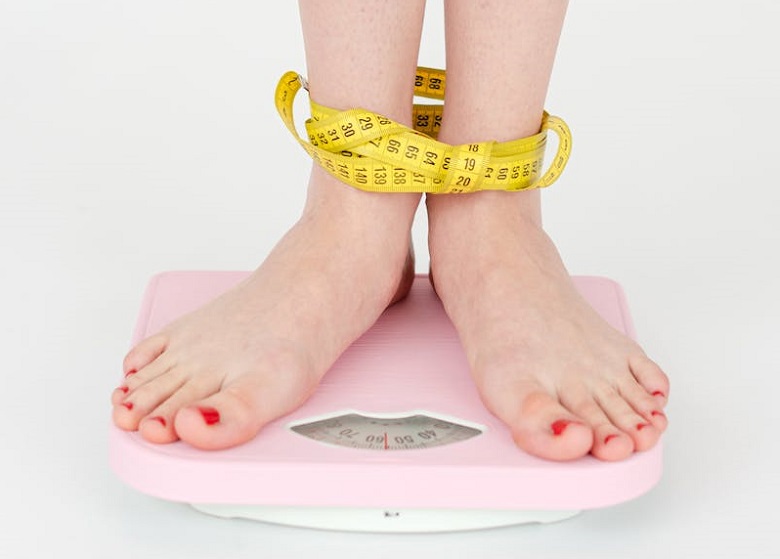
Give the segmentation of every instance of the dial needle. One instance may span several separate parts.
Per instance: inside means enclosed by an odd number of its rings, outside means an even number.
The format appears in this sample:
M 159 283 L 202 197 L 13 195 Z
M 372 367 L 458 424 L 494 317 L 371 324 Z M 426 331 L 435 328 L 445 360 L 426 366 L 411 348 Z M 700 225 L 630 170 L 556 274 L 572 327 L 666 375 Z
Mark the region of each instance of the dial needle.
M 387 450 L 388 448 L 388 437 L 386 431 L 384 434 L 384 449 Z

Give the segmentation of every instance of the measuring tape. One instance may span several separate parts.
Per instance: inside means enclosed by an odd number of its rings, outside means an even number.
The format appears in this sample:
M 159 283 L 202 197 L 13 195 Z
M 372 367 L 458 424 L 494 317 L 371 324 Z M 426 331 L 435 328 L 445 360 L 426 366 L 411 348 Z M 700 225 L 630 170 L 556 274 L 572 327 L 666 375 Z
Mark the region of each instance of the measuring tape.
M 311 118 L 305 122 L 309 143 L 299 136 L 293 118 L 293 102 L 299 90 L 307 87 L 305 79 L 295 72 L 286 72 L 277 86 L 275 97 L 276 108 L 289 130 L 312 158 L 333 176 L 358 189 L 376 192 L 462 193 L 483 190 L 501 190 L 514 191 L 546 187 L 555 182 L 565 167 L 571 151 L 571 132 L 563 120 L 544 112 L 540 131 L 537 135 L 506 142 L 480 142 L 453 146 L 437 141 L 443 110 L 443 104 L 415 104 L 413 110 L 413 129 L 378 114 L 358 108 L 339 112 L 311 101 Z M 418 67 L 414 92 L 416 96 L 443 100 L 446 75 L 443 70 Z M 542 175 L 543 158 L 548 130 L 553 130 L 559 137 L 558 149 L 550 168 Z

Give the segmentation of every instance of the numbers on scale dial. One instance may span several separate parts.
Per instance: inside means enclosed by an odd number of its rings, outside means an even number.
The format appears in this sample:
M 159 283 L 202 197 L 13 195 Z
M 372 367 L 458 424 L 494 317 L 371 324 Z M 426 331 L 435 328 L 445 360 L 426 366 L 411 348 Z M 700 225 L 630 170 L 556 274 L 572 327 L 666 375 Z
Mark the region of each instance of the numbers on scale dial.
M 424 449 L 452 443 L 468 439 L 482 433 L 479 429 L 421 414 L 394 418 L 378 418 L 355 413 L 349 413 L 332 418 L 300 424 L 290 428 L 295 432 L 314 440 L 338 446 L 376 450 Z

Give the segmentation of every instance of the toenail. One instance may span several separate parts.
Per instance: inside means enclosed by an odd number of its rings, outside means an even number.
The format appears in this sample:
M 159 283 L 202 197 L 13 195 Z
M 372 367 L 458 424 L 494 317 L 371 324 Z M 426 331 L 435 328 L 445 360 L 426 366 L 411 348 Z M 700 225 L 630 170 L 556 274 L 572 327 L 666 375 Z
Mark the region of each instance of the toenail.
M 651 416 L 655 416 L 666 417 L 665 414 L 659 411 L 654 410 L 654 411 L 651 412 Z
M 566 420 L 558 420 L 551 424 L 551 428 L 553 432 L 553 434 L 557 436 L 562 434 L 568 425 L 573 422 Z
M 659 391 L 656 391 L 652 393 L 652 396 L 658 396 L 665 397 L 665 395 L 663 392 Z
M 638 423 L 636 427 L 637 430 L 640 431 L 644 428 L 650 426 L 650 424 L 648 423 Z
M 123 402 L 121 405 L 125 407 L 129 410 L 132 410 L 133 408 L 133 403 L 131 402 Z
M 618 437 L 619 436 L 615 434 L 611 434 L 604 438 L 604 444 L 608 444 L 611 439 Z
M 122 386 L 118 388 L 124 393 L 128 393 L 129 389 L 130 388 L 126 386 Z
M 137 373 L 137 370 L 133 369 L 131 369 L 125 374 L 125 378 L 126 378 L 132 375 Z
M 211 425 L 219 422 L 220 418 L 219 412 L 216 409 L 212 408 L 199 407 L 198 409 L 202 415 L 207 425 Z
M 151 417 L 147 418 L 150 420 L 157 421 L 164 427 L 168 426 L 167 425 L 167 423 L 164 417 L 160 416 L 153 416 L 155 417 Z

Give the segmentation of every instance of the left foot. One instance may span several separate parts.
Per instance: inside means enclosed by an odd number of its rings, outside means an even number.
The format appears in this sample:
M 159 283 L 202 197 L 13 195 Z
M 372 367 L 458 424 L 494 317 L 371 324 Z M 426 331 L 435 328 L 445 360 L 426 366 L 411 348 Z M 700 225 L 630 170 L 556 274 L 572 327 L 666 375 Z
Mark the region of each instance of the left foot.
M 428 196 L 430 262 L 436 289 L 460 336 L 478 389 L 487 408 L 510 427 L 516 444 L 528 453 L 551 460 L 571 460 L 590 453 L 602 460 L 621 460 L 655 445 L 668 423 L 663 411 L 669 392 L 668 378 L 635 342 L 606 323 L 578 293 L 555 247 L 530 208 L 526 193 L 484 192 L 472 194 Z

